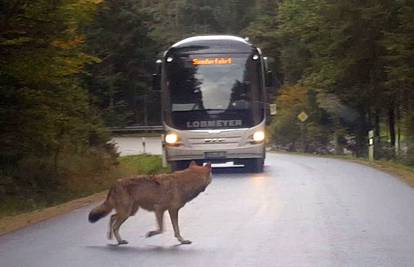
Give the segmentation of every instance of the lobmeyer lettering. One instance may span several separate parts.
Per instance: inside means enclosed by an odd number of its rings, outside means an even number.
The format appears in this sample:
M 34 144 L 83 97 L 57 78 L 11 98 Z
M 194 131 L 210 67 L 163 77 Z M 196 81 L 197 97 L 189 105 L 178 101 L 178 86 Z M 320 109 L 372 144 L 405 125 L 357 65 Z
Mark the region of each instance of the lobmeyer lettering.
M 242 120 L 211 120 L 207 121 L 190 121 L 186 122 L 187 129 L 188 128 L 213 128 L 218 127 L 216 128 L 235 127 L 241 127 L 242 125 Z

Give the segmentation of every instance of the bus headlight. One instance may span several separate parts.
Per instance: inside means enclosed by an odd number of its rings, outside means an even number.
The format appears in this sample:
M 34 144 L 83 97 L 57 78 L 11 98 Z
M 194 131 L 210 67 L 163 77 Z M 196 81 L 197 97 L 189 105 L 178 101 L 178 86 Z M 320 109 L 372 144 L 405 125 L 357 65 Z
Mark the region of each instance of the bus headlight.
M 264 131 L 258 130 L 260 131 L 256 131 L 253 135 L 253 140 L 258 143 L 259 142 L 260 142 L 264 141 L 265 137 L 265 135 Z
M 179 138 L 178 139 L 178 135 L 174 133 L 168 133 L 165 137 L 165 142 L 168 144 L 173 145 L 177 143 Z

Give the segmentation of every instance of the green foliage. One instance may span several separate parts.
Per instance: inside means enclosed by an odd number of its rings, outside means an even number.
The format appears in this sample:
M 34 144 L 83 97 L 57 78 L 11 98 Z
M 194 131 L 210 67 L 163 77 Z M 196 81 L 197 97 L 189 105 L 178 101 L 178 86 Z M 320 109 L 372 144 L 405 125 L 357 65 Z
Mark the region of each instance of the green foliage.
M 411 121 L 412 91 L 413 56 L 412 49 L 412 32 L 413 4 L 409 1 L 352 1 L 314 0 L 309 1 L 285 0 L 279 6 L 277 17 L 277 27 L 273 35 L 280 45 L 280 57 L 285 84 L 301 84 L 308 88 L 315 88 L 320 108 L 327 111 L 333 122 L 331 140 L 347 138 L 357 142 L 353 144 L 349 143 L 349 148 L 359 155 L 363 155 L 366 150 L 368 129 L 375 128 L 377 132 L 378 145 L 390 146 L 392 152 L 397 139 L 396 129 L 397 121 Z M 386 122 L 390 141 L 383 144 L 379 136 L 382 121 Z M 401 135 L 413 136 L 413 129 Z
M 327 115 L 318 105 L 315 92 L 304 87 L 298 85 L 296 86 L 290 86 L 282 88 L 276 103 L 278 107 L 279 111 L 272 122 L 270 126 L 272 138 L 278 145 L 290 151 L 317 152 L 324 152 L 329 142 L 329 127 L 331 124 Z M 302 122 L 297 117 L 301 112 L 305 112 L 308 117 L 306 121 Z
M 414 3 L 411 1 L 397 1 L 393 9 L 395 17 L 393 23 L 393 28 L 386 31 L 383 43 L 386 48 L 387 52 L 385 56 L 387 79 L 386 83 L 387 89 L 387 96 L 392 96 L 399 105 L 398 110 L 406 128 L 407 144 L 407 155 L 404 160 L 411 164 L 414 164 L 414 93 L 413 89 L 414 85 L 414 53 L 413 49 L 414 43 L 414 37 L 413 33 L 414 27 Z
M 63 184 L 56 188 L 42 185 L 32 186 L 27 185 L 28 180 L 20 180 L 17 189 L 12 178 L 4 177 L 0 184 L 0 193 L 3 195 L 0 204 L 0 217 L 14 215 L 24 212 L 44 208 L 84 196 L 106 190 L 119 178 L 137 175 L 152 174 L 161 173 L 169 170 L 162 167 L 162 162 L 160 156 L 145 155 L 121 157 L 118 165 L 108 164 L 108 161 L 114 160 L 97 151 L 94 151 L 82 156 L 76 155 L 65 158 L 64 171 L 72 174 L 67 178 Z M 42 168 L 45 163 L 33 158 L 30 162 L 25 163 L 34 171 L 44 175 Z M 10 190 L 19 191 L 10 195 Z
M 185 0 L 183 3 L 180 13 L 181 22 L 187 34 L 215 34 L 219 33 L 234 34 L 239 32 L 246 27 L 247 27 L 253 15 L 251 11 L 254 6 L 254 1 L 244 0 L 232 0 L 228 1 L 212 0 Z
M 124 171 L 128 173 L 128 175 L 147 174 L 155 174 L 168 171 L 168 168 L 162 168 L 162 161 L 160 156 L 150 155 L 135 155 L 133 156 L 127 156 L 120 158 L 120 163 Z
M 94 102 L 102 111 L 106 126 L 123 126 L 133 124 L 160 124 L 159 95 L 150 91 L 151 85 L 151 75 L 155 69 L 155 59 L 172 44 L 188 36 L 204 34 L 233 34 L 238 35 L 256 17 L 255 1 L 243 0 L 221 1 L 214 0 L 202 1 L 175 0 L 171 1 L 161 0 L 157 1 L 133 0 L 107 0 L 98 8 L 95 21 L 85 28 L 87 39 L 88 51 L 102 61 L 97 64 L 91 64 L 88 68 L 88 73 L 83 80 L 93 98 Z
M 145 104 L 153 108 L 150 113 L 159 115 L 159 107 L 151 105 L 150 98 L 145 99 L 141 97 L 150 93 L 152 74 L 158 48 L 157 43 L 149 35 L 151 30 L 148 26 L 150 19 L 149 15 L 140 9 L 141 3 L 136 1 L 128 0 L 117 1 L 113 0 L 107 0 L 97 10 L 96 20 L 85 29 L 87 37 L 88 50 L 102 60 L 98 64 L 90 65 L 84 79 L 89 91 L 94 97 L 94 102 L 102 111 L 106 126 L 123 126 L 144 121 L 141 106 Z
M 254 18 L 248 26 L 242 30 L 242 34 L 251 38 L 256 45 L 261 48 L 266 56 L 273 59 L 270 63 L 270 67 L 280 79 L 283 77 L 283 73 L 280 62 L 281 55 L 280 46 L 280 39 L 277 31 L 279 27 L 277 17 L 279 1 L 269 0 L 256 1 L 256 5 L 254 11 Z
M 70 156 L 81 157 L 88 155 L 92 149 L 100 149 L 103 154 L 111 153 L 111 149 L 106 150 L 105 145 L 109 137 L 102 125 L 100 117 L 95 108 L 89 104 L 88 92 L 82 86 L 77 77 L 83 72 L 84 65 L 100 61 L 98 59 L 85 53 L 84 48 L 85 39 L 80 29 L 93 20 L 95 10 L 100 1 L 94 0 L 62 0 L 58 1 L 44 0 L 26 1 L 15 0 L 11 1 L 1 1 L 0 34 L 0 143 L 2 150 L 0 158 L 1 177 L 8 177 L 8 193 L 19 194 L 19 187 L 34 191 L 48 188 L 56 188 L 63 183 L 65 176 L 63 172 L 63 158 Z

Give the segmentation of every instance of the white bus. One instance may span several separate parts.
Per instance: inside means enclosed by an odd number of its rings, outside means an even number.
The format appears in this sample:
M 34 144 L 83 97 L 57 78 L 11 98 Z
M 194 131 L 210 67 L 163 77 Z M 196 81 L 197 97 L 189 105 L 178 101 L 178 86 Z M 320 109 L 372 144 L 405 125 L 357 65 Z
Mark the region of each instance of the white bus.
M 162 118 L 165 131 L 164 146 L 166 158 L 173 170 L 185 169 L 190 161 L 194 160 L 200 163 L 208 161 L 215 163 L 233 162 L 237 164 L 242 164 L 254 172 L 262 172 L 265 156 L 265 121 L 266 113 L 265 86 L 265 75 L 271 80 L 271 73 L 266 68 L 266 62 L 260 50 L 243 38 L 232 36 L 220 35 L 216 36 L 200 36 L 188 38 L 178 42 L 170 47 L 164 54 L 162 60 L 158 60 L 158 70 L 154 77 L 154 89 L 161 89 Z

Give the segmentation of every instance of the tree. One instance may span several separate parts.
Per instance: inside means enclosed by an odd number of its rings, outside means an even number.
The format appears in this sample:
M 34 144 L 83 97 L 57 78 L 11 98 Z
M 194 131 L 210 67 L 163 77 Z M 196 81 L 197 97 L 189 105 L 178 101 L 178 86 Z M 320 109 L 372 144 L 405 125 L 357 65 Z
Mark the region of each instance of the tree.
M 79 155 L 88 151 L 91 146 L 103 147 L 108 140 L 95 109 L 89 105 L 87 91 L 82 87 L 77 77 L 83 70 L 85 64 L 96 62 L 96 58 L 84 53 L 84 37 L 79 29 L 91 21 L 99 1 L 93 0 L 63 0 L 59 1 L 41 0 L 32 1 L 14 0 L 12 1 L 1 1 L 0 34 L 0 144 L 2 148 L 0 163 L 3 175 L 10 175 L 16 180 L 25 178 L 33 184 L 53 185 L 59 176 L 59 159 L 64 152 Z
M 388 29 L 391 18 L 390 1 L 354 1 L 340 2 L 328 0 L 315 0 L 309 1 L 287 0 L 281 4 L 278 18 L 280 22 L 279 33 L 282 41 L 281 58 L 287 82 L 292 84 L 299 82 L 307 86 L 318 89 L 319 93 L 334 94 L 340 102 L 359 114 L 355 120 L 347 125 L 339 125 L 339 127 L 346 126 L 350 132 L 356 136 L 357 143 L 356 152 L 360 155 L 365 153 L 367 141 L 367 132 L 372 126 L 376 114 L 385 108 L 389 115 L 390 124 L 393 124 L 392 120 L 396 103 L 394 99 L 394 91 L 386 90 L 384 60 L 381 56 L 385 54 L 385 49 L 382 43 L 384 30 Z M 297 63 L 292 65 L 292 61 Z
M 414 29 L 414 3 L 411 1 L 395 1 L 393 10 L 394 20 L 391 28 L 387 29 L 385 35 L 383 42 L 386 48 L 387 52 L 384 57 L 386 67 L 387 79 L 386 83 L 387 87 L 387 95 L 392 97 L 396 104 L 397 110 L 397 118 L 403 121 L 405 125 L 405 135 L 407 139 L 408 149 L 407 159 L 412 165 L 414 162 L 414 95 L 412 88 L 414 88 L 414 52 L 412 48 L 414 45 L 414 37 L 413 33 Z
M 97 10 L 96 20 L 86 30 L 88 41 L 88 47 L 90 52 L 101 59 L 101 63 L 89 66 L 89 74 L 85 79 L 90 92 L 94 97 L 96 103 L 103 111 L 104 120 L 108 126 L 123 126 L 144 121 L 144 109 L 138 108 L 145 105 L 143 96 L 150 93 L 151 77 L 158 47 L 156 42 L 150 37 L 149 18 L 147 14 L 140 11 L 140 2 L 129 0 L 116 1 L 108 0 Z M 158 110 L 154 108 L 154 112 L 159 114 Z
M 327 113 L 319 107 L 316 97 L 316 92 L 299 85 L 294 86 L 287 86 L 282 89 L 276 103 L 279 111 L 272 122 L 270 129 L 273 138 L 277 144 L 287 148 L 290 151 L 317 152 L 324 152 L 329 142 L 329 126 L 331 126 L 331 122 Z M 304 111 L 308 117 L 304 122 L 300 121 L 297 116 Z

